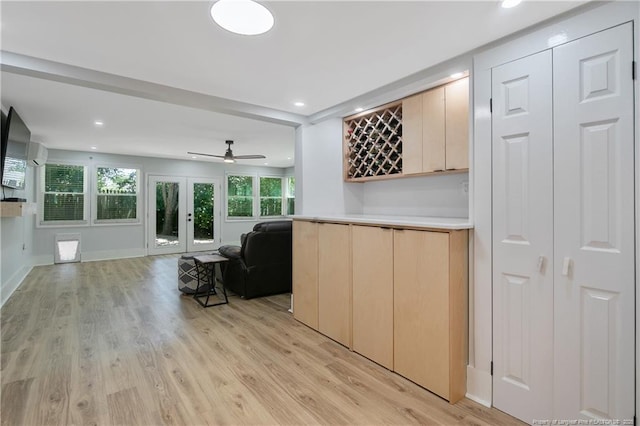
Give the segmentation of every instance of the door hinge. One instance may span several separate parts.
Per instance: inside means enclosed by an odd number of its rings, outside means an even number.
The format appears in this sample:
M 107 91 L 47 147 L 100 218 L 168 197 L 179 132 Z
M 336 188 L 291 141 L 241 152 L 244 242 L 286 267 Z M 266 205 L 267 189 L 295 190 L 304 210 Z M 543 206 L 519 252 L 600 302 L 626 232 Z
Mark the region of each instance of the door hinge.
M 493 361 L 491 361 L 490 364 L 490 375 L 493 376 Z
M 493 110 L 492 105 L 492 98 L 490 98 L 489 103 L 490 108 L 490 112 L 491 114 Z
M 636 80 L 636 61 L 632 61 L 632 80 Z

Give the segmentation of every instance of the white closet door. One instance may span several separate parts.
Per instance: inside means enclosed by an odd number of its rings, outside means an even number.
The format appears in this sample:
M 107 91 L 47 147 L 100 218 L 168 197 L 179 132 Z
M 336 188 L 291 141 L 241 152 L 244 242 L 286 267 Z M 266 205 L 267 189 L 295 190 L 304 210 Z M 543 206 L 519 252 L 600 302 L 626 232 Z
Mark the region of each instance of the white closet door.
M 552 51 L 545 51 L 492 69 L 493 127 L 493 304 L 493 397 L 495 406 L 527 422 L 537 419 L 551 418 L 552 410 L 553 358 L 553 241 L 552 98 Z
M 634 409 L 634 168 L 632 54 L 632 29 L 630 23 L 577 40 L 554 49 L 554 151 L 555 254 L 555 357 L 554 418 L 567 419 L 606 418 L 633 419 Z

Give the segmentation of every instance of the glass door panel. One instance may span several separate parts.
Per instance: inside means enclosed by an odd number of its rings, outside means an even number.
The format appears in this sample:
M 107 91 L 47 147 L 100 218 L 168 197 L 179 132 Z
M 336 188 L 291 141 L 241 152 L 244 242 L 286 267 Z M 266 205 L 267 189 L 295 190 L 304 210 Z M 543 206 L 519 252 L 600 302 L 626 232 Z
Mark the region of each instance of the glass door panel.
M 186 251 L 186 217 L 185 213 L 186 207 L 186 179 L 181 177 L 149 176 L 148 202 L 149 210 L 149 239 L 148 244 L 149 254 L 159 254 L 178 253 Z
M 204 251 L 213 250 L 218 247 L 221 237 L 219 228 L 220 220 L 220 206 L 218 202 L 220 189 L 220 185 L 219 180 L 188 178 L 187 211 L 187 231 L 188 235 L 187 244 L 188 251 Z

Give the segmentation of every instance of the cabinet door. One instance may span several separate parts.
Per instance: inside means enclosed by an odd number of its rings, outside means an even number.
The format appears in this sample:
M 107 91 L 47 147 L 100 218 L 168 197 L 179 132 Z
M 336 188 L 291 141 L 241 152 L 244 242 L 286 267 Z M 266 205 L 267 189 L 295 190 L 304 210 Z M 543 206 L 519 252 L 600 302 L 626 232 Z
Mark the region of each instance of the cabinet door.
M 422 152 L 422 171 L 426 172 L 441 171 L 445 169 L 445 91 L 444 87 L 439 87 L 423 93 L 422 98 L 422 121 L 423 119 L 422 134 L 423 147 Z
M 318 224 L 316 223 L 301 221 L 293 221 L 293 228 L 293 313 L 295 318 L 300 321 L 316 330 L 318 329 Z
M 320 332 L 346 346 L 350 346 L 351 342 L 351 258 L 349 225 L 319 223 L 318 229 L 318 324 Z
M 353 350 L 378 363 L 389 369 L 393 369 L 393 230 L 378 227 L 352 226 L 353 300 Z
M 469 87 L 468 78 L 464 78 L 451 83 L 445 86 L 446 122 L 446 170 L 463 169 L 468 169 L 468 164 L 469 124 L 468 120 L 469 102 Z
M 422 231 L 394 230 L 394 370 L 400 374 L 432 391 L 446 399 L 450 399 L 450 369 L 449 278 L 449 237 L 448 233 Z
M 420 173 L 423 171 L 422 157 L 423 159 L 423 106 L 422 95 L 419 94 L 403 100 L 402 105 L 402 171 L 404 175 Z

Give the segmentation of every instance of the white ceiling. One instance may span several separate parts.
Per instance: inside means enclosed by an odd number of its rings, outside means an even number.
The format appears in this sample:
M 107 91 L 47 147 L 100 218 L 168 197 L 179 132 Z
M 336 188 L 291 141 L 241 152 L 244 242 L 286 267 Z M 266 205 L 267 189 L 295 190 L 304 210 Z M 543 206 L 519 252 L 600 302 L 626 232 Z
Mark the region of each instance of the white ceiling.
M 209 14 L 210 1 L 145 1 L 119 2 L 73 1 L 63 2 L 1 1 L 1 44 L 2 50 L 258 106 L 305 115 L 317 113 L 582 4 L 582 2 L 526 1 L 514 9 L 502 9 L 497 1 L 351 1 L 272 1 L 262 2 L 275 14 L 275 27 L 264 35 L 252 37 L 234 35 L 216 26 Z M 51 81 L 2 72 L 2 105 L 16 107 L 36 137 L 48 147 L 87 150 L 90 145 L 99 145 L 100 150 L 125 154 L 184 157 L 187 150 L 220 153 L 224 151 L 224 139 L 235 139 L 234 154 L 264 153 L 272 166 L 292 166 L 293 132 L 291 127 L 268 123 Z M 104 129 L 95 129 L 91 123 L 98 118 L 106 120 Z M 306 107 L 294 107 L 293 101 L 305 101 Z

